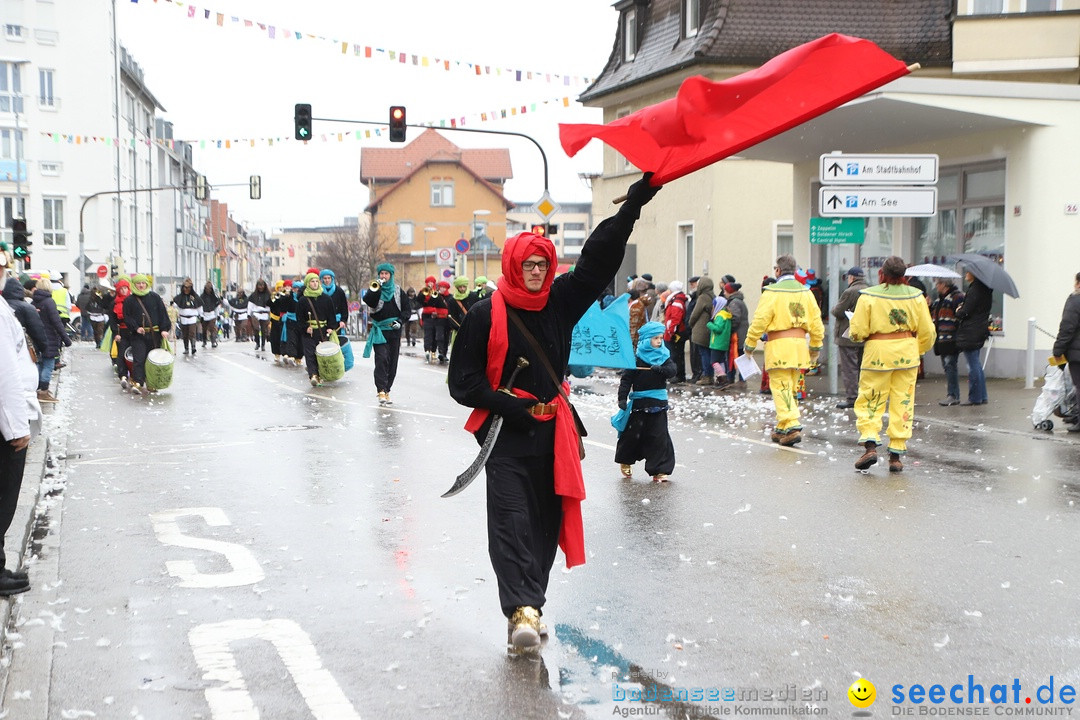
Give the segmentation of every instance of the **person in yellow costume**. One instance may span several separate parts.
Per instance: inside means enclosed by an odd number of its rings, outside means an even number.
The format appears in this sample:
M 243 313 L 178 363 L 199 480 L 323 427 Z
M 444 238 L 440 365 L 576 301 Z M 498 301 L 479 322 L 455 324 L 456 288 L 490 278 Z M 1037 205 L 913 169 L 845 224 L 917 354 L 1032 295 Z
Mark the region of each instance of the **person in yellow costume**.
M 819 307 L 810 289 L 795 279 L 796 261 L 791 255 L 782 255 L 777 260 L 774 268 L 778 282 L 764 287 L 744 342 L 745 354 L 752 355 L 763 333 L 767 336 L 764 360 L 771 392 L 776 409 L 777 423 L 770 439 L 788 448 L 801 441 L 801 430 L 799 405 L 795 394 L 799 379 L 800 369 L 815 365 L 824 340 L 824 328 Z M 810 337 L 807 345 L 807 333 Z
M 855 463 L 856 469 L 865 470 L 877 463 L 877 445 L 887 407 L 889 414 L 888 430 L 889 472 L 902 472 L 901 456 L 906 452 L 906 442 L 911 437 L 915 403 L 915 387 L 920 357 L 934 345 L 936 333 L 923 292 L 904 283 L 906 264 L 902 258 L 891 256 L 885 260 L 879 276 L 883 283 L 861 290 L 851 321 L 849 333 L 852 340 L 865 343 L 859 383 L 859 393 L 854 408 L 856 423 L 865 452 Z

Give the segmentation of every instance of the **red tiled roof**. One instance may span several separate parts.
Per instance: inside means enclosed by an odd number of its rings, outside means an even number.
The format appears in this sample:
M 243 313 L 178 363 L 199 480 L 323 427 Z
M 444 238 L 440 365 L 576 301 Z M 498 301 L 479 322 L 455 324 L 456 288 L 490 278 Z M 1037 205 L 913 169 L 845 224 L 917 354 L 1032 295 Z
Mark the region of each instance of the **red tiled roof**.
M 502 148 L 480 149 L 462 149 L 431 128 L 423 131 L 416 139 L 400 148 L 366 148 L 361 151 L 360 179 L 362 183 L 396 181 L 405 178 L 427 162 L 458 162 L 475 175 L 488 181 L 501 183 L 513 177 L 509 150 Z

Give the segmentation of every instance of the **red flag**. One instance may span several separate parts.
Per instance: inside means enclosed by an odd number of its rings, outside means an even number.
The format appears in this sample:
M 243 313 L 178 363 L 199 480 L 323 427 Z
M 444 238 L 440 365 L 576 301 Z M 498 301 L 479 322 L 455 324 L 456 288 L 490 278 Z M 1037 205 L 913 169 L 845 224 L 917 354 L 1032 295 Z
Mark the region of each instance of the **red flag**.
M 645 108 L 606 125 L 560 124 L 560 139 L 565 152 L 572 157 L 594 137 L 610 145 L 641 170 L 653 172 L 652 184 L 657 187 L 743 150 L 828 111 L 908 73 L 910 69 L 868 40 L 837 34 L 831 34 L 784 52 L 756 69 L 717 83 L 698 75 L 684 80 L 675 98 Z

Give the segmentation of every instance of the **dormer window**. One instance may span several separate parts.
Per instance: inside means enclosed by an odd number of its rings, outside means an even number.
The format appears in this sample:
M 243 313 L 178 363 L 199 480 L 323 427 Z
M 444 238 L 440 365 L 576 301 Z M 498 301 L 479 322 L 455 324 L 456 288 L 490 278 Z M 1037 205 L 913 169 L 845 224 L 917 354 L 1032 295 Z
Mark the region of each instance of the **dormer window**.
M 624 52 L 624 61 L 630 62 L 635 58 L 637 51 L 637 29 L 636 6 L 631 6 L 622 12 L 622 29 Z
M 701 19 L 701 4 L 702 0 L 682 0 L 683 7 L 684 29 L 684 37 L 690 38 L 696 36 L 700 27 Z

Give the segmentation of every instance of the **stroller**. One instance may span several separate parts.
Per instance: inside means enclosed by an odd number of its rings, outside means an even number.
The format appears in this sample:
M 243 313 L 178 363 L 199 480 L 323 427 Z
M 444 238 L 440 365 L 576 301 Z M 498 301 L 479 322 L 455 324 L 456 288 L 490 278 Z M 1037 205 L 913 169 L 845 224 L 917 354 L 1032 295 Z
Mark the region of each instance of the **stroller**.
M 1047 366 L 1044 378 L 1044 384 L 1041 392 L 1034 405 L 1031 417 L 1035 430 L 1053 431 L 1054 423 L 1052 418 L 1056 416 L 1062 419 L 1065 423 L 1074 424 L 1080 420 L 1080 407 L 1078 407 L 1076 391 L 1069 375 L 1062 366 Z

